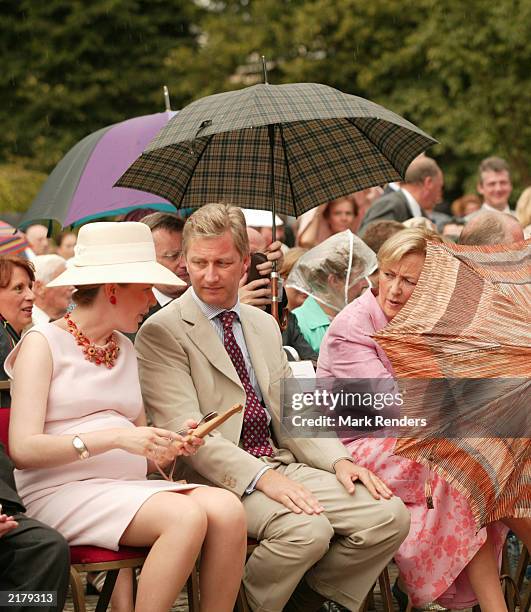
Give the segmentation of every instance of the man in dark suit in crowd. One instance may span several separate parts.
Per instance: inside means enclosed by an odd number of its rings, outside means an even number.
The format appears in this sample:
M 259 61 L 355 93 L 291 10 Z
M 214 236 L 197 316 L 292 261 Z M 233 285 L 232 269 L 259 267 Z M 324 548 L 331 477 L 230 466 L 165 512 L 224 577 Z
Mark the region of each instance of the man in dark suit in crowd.
M 34 519 L 24 516 L 25 509 L 16 491 L 13 475 L 13 467 L 0 442 L 0 591 L 18 592 L 29 591 L 53 591 L 57 593 L 57 604 L 48 606 L 39 606 L 39 610 L 47 611 L 63 610 L 66 597 L 69 579 L 69 569 L 70 565 L 68 544 L 58 532 Z M 10 610 L 22 612 L 36 607 L 26 604 L 9 606 Z
M 430 217 L 434 206 L 441 201 L 444 181 L 442 172 L 435 160 L 424 155 L 420 155 L 410 164 L 406 172 L 405 181 L 400 184 L 400 189 L 385 195 L 375 201 L 367 211 L 360 226 L 360 233 L 371 222 L 382 219 L 387 219 L 402 222 L 414 217 Z

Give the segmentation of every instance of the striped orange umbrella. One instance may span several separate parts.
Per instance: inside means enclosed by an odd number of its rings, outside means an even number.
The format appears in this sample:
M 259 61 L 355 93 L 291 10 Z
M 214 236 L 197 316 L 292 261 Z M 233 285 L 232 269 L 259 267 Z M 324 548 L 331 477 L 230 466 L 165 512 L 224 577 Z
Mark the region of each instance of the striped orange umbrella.
M 394 319 L 375 337 L 392 362 L 397 377 L 404 379 L 406 390 L 405 413 L 412 417 L 428 417 L 432 424 L 424 433 L 420 427 L 413 437 L 399 438 L 394 453 L 429 466 L 467 497 L 479 528 L 490 522 L 506 517 L 531 517 L 531 428 L 529 414 L 531 401 L 531 240 L 511 245 L 469 246 L 430 243 L 421 277 L 410 299 Z M 450 403 L 447 396 L 452 385 L 460 386 L 460 395 L 450 393 Z M 478 391 L 483 383 L 491 390 L 485 395 Z M 440 410 L 446 403 L 451 405 L 450 411 Z M 470 387 L 468 395 L 462 391 L 464 387 Z M 455 436 L 458 427 L 463 437 Z
M 6 222 L 0 220 L 0 255 L 14 255 L 23 253 L 24 250 L 30 246 L 26 239 L 24 234 L 10 225 Z

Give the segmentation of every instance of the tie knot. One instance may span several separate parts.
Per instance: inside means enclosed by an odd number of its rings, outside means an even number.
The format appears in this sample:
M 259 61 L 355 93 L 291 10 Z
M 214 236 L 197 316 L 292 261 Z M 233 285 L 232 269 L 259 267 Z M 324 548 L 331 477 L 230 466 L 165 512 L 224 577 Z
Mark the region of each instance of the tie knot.
M 231 329 L 234 321 L 237 316 L 237 314 L 233 311 L 223 311 L 219 316 L 222 322 L 224 329 L 228 329 L 227 328 Z

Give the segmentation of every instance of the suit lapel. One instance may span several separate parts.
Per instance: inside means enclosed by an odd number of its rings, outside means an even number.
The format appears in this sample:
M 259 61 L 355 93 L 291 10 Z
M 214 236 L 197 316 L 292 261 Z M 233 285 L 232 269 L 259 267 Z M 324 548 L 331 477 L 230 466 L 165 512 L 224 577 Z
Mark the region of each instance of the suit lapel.
M 211 364 L 215 368 L 242 388 L 242 385 L 238 375 L 220 339 L 209 320 L 203 314 L 192 297 L 191 292 L 187 291 L 180 299 L 182 317 L 184 322 L 190 324 L 185 328 L 190 339 Z
M 269 394 L 270 372 L 266 359 L 264 357 L 264 336 L 260 334 L 260 330 L 256 327 L 251 317 L 247 314 L 242 306 L 242 315 L 241 322 L 246 344 L 251 360 L 252 366 L 265 401 Z

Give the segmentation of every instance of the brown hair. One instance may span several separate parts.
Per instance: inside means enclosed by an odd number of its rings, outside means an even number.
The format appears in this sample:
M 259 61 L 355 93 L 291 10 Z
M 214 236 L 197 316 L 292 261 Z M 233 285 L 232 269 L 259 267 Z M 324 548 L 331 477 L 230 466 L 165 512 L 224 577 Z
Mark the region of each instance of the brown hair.
M 155 212 L 144 217 L 140 221 L 148 226 L 152 232 L 159 229 L 171 232 L 183 232 L 184 223 L 183 219 L 172 213 Z
M 324 218 L 328 219 L 331 213 L 331 206 L 337 203 L 345 201 L 349 202 L 351 205 L 354 218 L 359 214 L 359 208 L 357 203 L 355 200 L 354 194 L 348 194 L 350 195 L 340 197 L 328 202 L 322 213 Z
M 246 225 L 245 218 L 241 209 L 226 203 L 210 203 L 200 208 L 189 217 L 184 226 L 183 233 L 183 251 L 185 256 L 194 238 L 211 238 L 223 236 L 225 232 L 230 231 L 236 249 L 243 258 L 249 255 L 249 244 Z
M 494 156 L 484 159 L 480 164 L 478 170 L 478 183 L 482 184 L 483 176 L 482 178 L 482 173 L 490 171 L 493 172 L 507 172 L 510 176 L 510 171 L 508 163 L 503 159 L 499 157 Z
M 398 221 L 382 219 L 371 222 L 367 226 L 360 237 L 372 250 L 373 252 L 377 254 L 382 245 L 386 242 L 386 240 L 401 230 L 405 229 L 404 225 Z
M 72 298 L 73 302 L 79 306 L 88 306 L 92 304 L 95 300 L 103 284 L 94 284 L 92 285 L 84 285 L 76 286 L 76 291 L 73 292 Z
M 90 285 L 82 285 L 76 286 L 76 290 L 72 296 L 72 300 L 79 306 L 90 306 L 95 300 L 103 284 L 94 284 Z M 132 283 L 116 283 L 121 287 L 125 287 Z
M 0 288 L 6 288 L 11 281 L 14 269 L 17 267 L 25 270 L 29 277 L 31 282 L 35 282 L 35 272 L 33 264 L 29 260 L 19 256 L 13 255 L 8 255 L 4 256 L 0 256 Z
M 473 203 L 478 205 L 478 210 L 482 203 L 480 198 L 475 194 L 466 194 L 453 201 L 451 205 L 451 211 L 453 215 L 457 217 L 461 217 L 465 216 L 466 212 L 466 208 L 468 204 Z

